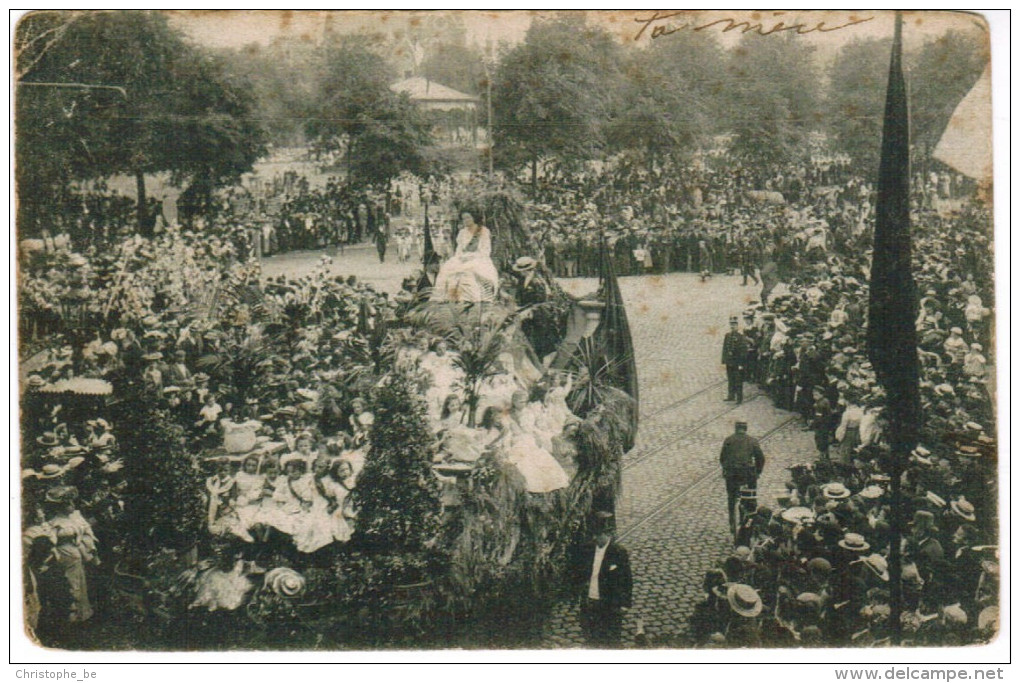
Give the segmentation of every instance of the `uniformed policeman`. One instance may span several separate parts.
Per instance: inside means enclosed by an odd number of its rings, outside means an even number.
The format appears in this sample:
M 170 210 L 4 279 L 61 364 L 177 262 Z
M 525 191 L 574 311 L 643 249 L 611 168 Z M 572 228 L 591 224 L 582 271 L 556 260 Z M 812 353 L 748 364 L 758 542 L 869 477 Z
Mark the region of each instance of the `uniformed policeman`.
M 743 396 L 743 369 L 747 361 L 747 339 L 739 330 L 739 318 L 735 314 L 729 319 L 730 330 L 724 337 L 721 362 L 726 368 L 728 386 L 726 402 L 735 400 L 738 405 L 742 404 Z
M 731 531 L 736 534 L 737 520 L 735 514 L 735 508 L 742 486 L 757 488 L 757 480 L 764 468 L 765 457 L 758 441 L 747 434 L 747 422 L 738 420 L 735 424 L 735 432 L 726 438 L 721 449 L 720 461 L 726 485 L 729 520 Z

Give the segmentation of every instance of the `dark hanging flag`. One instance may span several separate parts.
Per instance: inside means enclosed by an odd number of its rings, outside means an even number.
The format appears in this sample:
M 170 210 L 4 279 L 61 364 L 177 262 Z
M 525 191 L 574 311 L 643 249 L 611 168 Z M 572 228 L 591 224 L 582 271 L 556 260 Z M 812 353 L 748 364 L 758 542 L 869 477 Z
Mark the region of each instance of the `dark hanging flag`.
M 426 214 L 424 222 L 424 237 L 423 260 L 423 265 L 427 271 L 430 266 L 438 265 L 440 260 L 438 253 L 435 250 L 430 229 L 428 216 Z
M 424 221 L 423 272 L 417 283 L 417 291 L 422 292 L 431 289 L 433 283 L 430 279 L 428 274 L 431 267 L 438 267 L 440 260 L 438 253 L 435 250 L 430 231 L 428 214 L 426 213 Z
M 917 444 L 920 414 L 919 391 L 919 372 L 915 323 L 918 311 L 916 286 L 912 275 L 910 209 L 909 126 L 907 97 L 901 62 L 902 44 L 902 17 L 897 17 L 889 74 L 878 181 L 867 336 L 869 358 L 887 395 L 886 409 L 890 424 L 889 442 L 895 454 L 906 454 Z
M 909 453 L 917 444 L 920 423 L 919 370 L 915 324 L 918 311 L 917 293 L 911 270 L 910 186 L 908 102 L 902 68 L 902 16 L 897 12 L 889 73 L 878 181 L 867 334 L 868 353 L 879 381 L 886 393 L 887 433 L 892 454 L 887 467 L 891 480 L 892 515 L 890 519 L 889 556 L 891 624 L 894 630 L 894 642 L 898 645 L 901 633 L 901 614 L 903 606 L 901 540 L 906 521 L 906 498 L 901 491 L 901 476 Z
M 627 450 L 633 446 L 633 438 L 636 434 L 638 425 L 638 380 L 635 357 L 631 334 L 624 304 L 610 254 L 604 239 L 600 245 L 600 287 L 605 305 L 599 326 L 595 334 L 602 344 L 610 367 L 610 375 L 613 379 L 615 386 L 634 398 L 635 405 L 631 418 L 631 437 L 626 445 Z

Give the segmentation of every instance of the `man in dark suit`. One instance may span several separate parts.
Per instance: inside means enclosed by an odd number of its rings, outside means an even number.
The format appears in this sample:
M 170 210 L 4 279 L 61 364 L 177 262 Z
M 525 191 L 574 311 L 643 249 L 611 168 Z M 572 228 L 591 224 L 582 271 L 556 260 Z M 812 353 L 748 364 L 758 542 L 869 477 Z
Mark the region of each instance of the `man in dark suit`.
M 737 529 L 737 520 L 735 514 L 735 508 L 742 486 L 756 487 L 757 480 L 764 468 L 765 457 L 758 441 L 747 434 L 747 422 L 737 421 L 735 425 L 735 432 L 726 438 L 721 449 L 720 462 L 726 484 L 728 515 L 731 529 L 735 536 Z
M 582 544 L 574 554 L 571 571 L 574 588 L 579 597 L 581 626 L 586 638 L 591 644 L 599 646 L 618 646 L 621 636 L 623 617 L 632 604 L 632 576 L 628 551 L 614 541 L 613 514 L 599 511 L 596 515 L 596 531 L 594 539 Z
M 728 387 L 726 402 L 735 400 L 738 405 L 742 403 L 743 395 L 743 383 L 742 370 L 747 361 L 747 339 L 738 329 L 739 321 L 736 315 L 730 317 L 730 331 L 725 335 L 722 352 L 722 363 L 726 368 Z

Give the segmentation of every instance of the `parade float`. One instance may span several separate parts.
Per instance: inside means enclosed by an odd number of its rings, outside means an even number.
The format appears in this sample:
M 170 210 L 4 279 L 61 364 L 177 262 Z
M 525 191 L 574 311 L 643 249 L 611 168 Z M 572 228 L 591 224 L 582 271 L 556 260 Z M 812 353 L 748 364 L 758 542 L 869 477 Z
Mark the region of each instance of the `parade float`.
M 62 344 L 28 359 L 22 415 L 25 521 L 41 519 L 53 485 L 75 486 L 77 506 L 98 537 L 98 564 L 88 569 L 101 637 L 89 647 L 269 648 L 524 645 L 536 642 L 544 616 L 564 593 L 563 570 L 570 547 L 584 537 L 595 510 L 612 510 L 619 491 L 620 457 L 633 445 L 637 418 L 636 372 L 622 300 L 607 257 L 598 291 L 577 300 L 564 292 L 545 269 L 526 231 L 524 206 L 510 190 L 497 188 L 452 199 L 454 212 L 488 233 L 487 264 L 456 254 L 443 265 L 427 247 L 422 275 L 391 299 L 359 283 L 327 276 L 325 266 L 306 278 L 262 280 L 256 264 L 235 257 L 229 241 L 171 231 L 151 241 L 135 237 L 104 255 L 50 254 L 22 272 L 22 319 L 73 297 L 81 311 L 73 335 L 57 309 L 52 326 Z M 45 595 L 29 595 L 44 605 L 35 611 L 38 637 L 46 644 L 66 644 L 49 623 Z M 40 571 L 26 559 L 27 577 Z

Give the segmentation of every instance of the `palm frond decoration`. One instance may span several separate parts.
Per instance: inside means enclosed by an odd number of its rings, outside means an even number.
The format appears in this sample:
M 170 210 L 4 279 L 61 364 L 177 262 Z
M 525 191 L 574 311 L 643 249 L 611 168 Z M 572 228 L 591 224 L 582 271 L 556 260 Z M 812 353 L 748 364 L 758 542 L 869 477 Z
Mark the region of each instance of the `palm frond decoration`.
M 462 371 L 464 376 L 462 380 L 466 402 L 469 408 L 469 425 L 474 427 L 475 411 L 478 404 L 483 383 L 500 372 L 499 357 L 505 348 L 506 340 L 505 330 L 508 324 L 508 317 L 491 316 L 473 324 L 463 322 L 456 325 L 451 334 L 451 347 L 457 350 L 452 353 L 452 365 Z
M 605 400 L 609 390 L 615 386 L 615 380 L 623 363 L 622 359 L 607 356 L 602 344 L 595 337 L 587 337 L 580 342 L 571 363 L 576 368 L 577 378 L 568 400 L 571 410 L 580 417 L 585 417 Z

